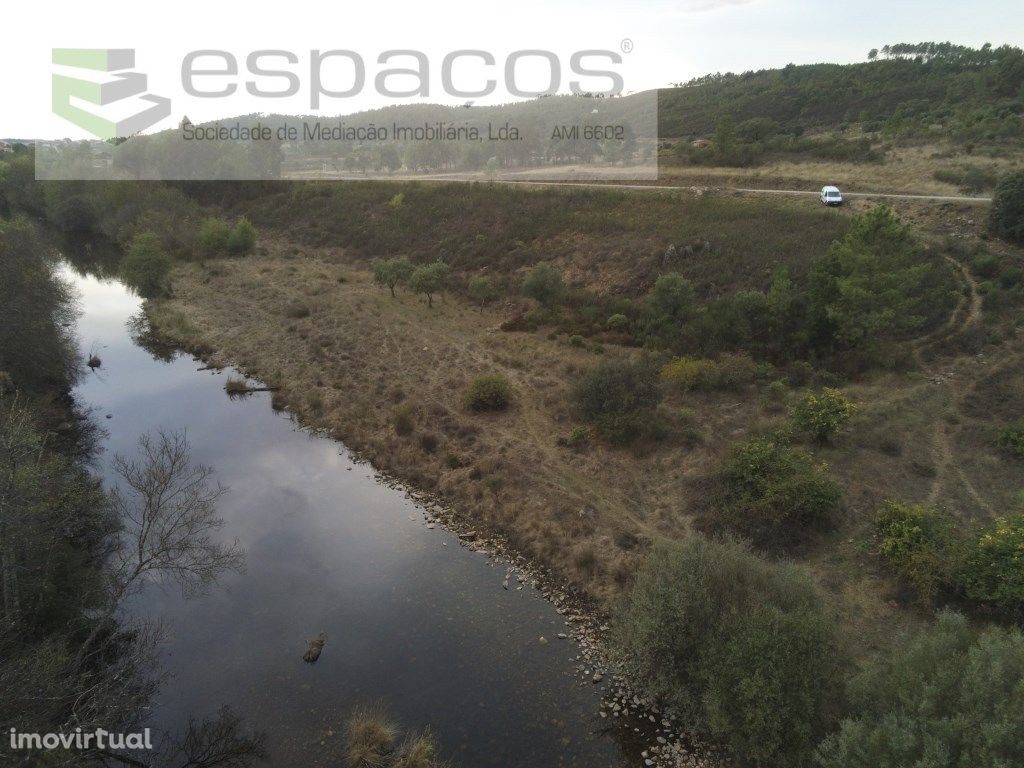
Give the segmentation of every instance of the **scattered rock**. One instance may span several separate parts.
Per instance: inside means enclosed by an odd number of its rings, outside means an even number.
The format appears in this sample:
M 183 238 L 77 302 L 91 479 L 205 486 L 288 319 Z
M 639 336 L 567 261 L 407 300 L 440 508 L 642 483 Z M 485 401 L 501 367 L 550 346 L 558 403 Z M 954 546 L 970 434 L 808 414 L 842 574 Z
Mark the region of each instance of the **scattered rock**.
M 308 641 L 308 646 L 303 656 L 303 660 L 308 663 L 313 663 L 317 661 L 321 654 L 327 639 L 326 633 L 320 632 L 317 638 Z

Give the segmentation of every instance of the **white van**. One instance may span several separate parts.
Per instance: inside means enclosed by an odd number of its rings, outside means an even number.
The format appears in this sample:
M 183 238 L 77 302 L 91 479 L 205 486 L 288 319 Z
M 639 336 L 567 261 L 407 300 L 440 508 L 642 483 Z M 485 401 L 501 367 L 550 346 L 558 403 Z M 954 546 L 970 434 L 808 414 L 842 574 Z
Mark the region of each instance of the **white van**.
M 826 186 L 822 188 L 820 195 L 821 202 L 826 205 L 833 206 L 831 205 L 838 206 L 843 204 L 843 199 L 841 191 L 836 186 Z

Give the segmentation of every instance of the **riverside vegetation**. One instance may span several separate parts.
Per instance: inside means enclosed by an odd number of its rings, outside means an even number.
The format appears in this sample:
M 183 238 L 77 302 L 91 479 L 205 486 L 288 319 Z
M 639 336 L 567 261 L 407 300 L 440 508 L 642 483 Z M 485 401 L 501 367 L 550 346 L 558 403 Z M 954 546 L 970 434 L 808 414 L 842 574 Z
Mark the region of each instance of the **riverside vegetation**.
M 137 456 L 114 459 L 119 486 L 106 488 L 88 471 L 93 435 L 67 394 L 84 367 L 69 329 L 76 311 L 70 290 L 57 274 L 45 244 L 30 221 L 0 218 L 0 296 L 5 318 L 0 327 L 0 615 L 0 721 L 21 733 L 88 732 L 97 729 L 137 731 L 160 682 L 158 655 L 162 636 L 158 624 L 124 620 L 119 609 L 147 578 L 164 578 L 191 592 L 210 588 L 220 573 L 240 566 L 243 554 L 234 547 L 215 544 L 208 535 L 221 524 L 215 507 L 220 491 L 210 484 L 211 469 L 193 464 L 184 436 L 170 433 L 141 437 Z M 155 740 L 155 751 L 112 754 L 90 744 L 83 751 L 50 751 L 32 758 L 41 766 L 126 763 L 135 766 L 249 766 L 264 756 L 263 735 L 248 730 L 242 720 L 226 708 L 207 720 L 191 720 L 186 730 Z M 179 502 L 168 502 L 185 490 Z
M 934 765 L 1011 765 L 1023 761 L 1024 653 L 1021 570 L 1021 345 L 1016 331 L 1023 304 L 1020 173 L 1002 179 L 990 220 L 950 204 L 937 216 L 913 203 L 894 209 L 856 204 L 850 216 L 786 200 L 753 200 L 720 195 L 636 195 L 614 190 L 528 191 L 489 186 L 366 184 L 101 186 L 17 184 L 17 156 L 1 176 L 9 209 L 45 219 L 60 230 L 159 246 L 171 263 L 147 309 L 154 326 L 217 362 L 233 361 L 276 387 L 274 402 L 367 455 L 379 468 L 438 496 L 475 528 L 494 532 L 612 615 L 611 649 L 631 678 L 683 717 L 696 733 L 723 743 L 737 764 L 843 768 L 909 765 L 934 756 Z M 221 233 L 244 219 L 259 229 L 247 255 L 205 251 L 195 233 L 212 218 Z M 365 716 L 370 751 L 397 738 L 394 727 Z M 698 257 L 672 245 L 709 242 Z

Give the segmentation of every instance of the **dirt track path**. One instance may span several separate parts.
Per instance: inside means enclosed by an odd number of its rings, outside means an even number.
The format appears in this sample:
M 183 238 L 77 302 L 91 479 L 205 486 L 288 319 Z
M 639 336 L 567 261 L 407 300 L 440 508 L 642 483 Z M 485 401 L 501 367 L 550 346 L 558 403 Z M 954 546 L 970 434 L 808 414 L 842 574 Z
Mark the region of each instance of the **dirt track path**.
M 967 330 L 981 321 L 982 299 L 978 284 L 964 264 L 947 254 L 943 257 L 957 270 L 966 292 L 954 311 L 949 323 L 938 334 L 939 338 L 929 337 L 924 344 L 915 346 L 914 357 L 922 369 L 931 376 L 933 381 L 947 388 L 949 414 L 936 414 L 932 439 L 932 449 L 935 456 L 936 472 L 927 500 L 931 506 L 938 501 L 944 484 L 952 479 L 960 484 L 975 503 L 990 516 L 995 516 L 992 507 L 982 496 L 964 472 L 955 455 L 953 441 L 957 430 L 955 424 L 960 422 L 962 402 L 976 384 L 979 372 L 977 366 L 962 366 L 963 357 L 945 361 L 940 370 L 924 361 L 921 355 L 923 349 L 942 338 Z M 963 372 L 968 372 L 965 382 L 961 377 Z
M 658 191 L 665 192 L 692 191 L 705 188 L 700 185 L 667 185 L 655 183 L 646 184 L 640 183 L 549 181 L 522 179 L 499 179 L 488 183 L 542 187 L 610 188 L 633 191 Z M 990 204 L 993 198 L 985 197 L 931 195 L 879 192 L 844 192 L 845 198 L 874 198 L 918 201 L 923 202 L 946 203 Z M 719 187 L 720 191 L 760 195 L 808 196 L 817 198 L 821 192 L 813 190 L 773 189 L 736 187 Z M 419 177 L 410 180 L 447 183 L 464 182 L 470 180 L 454 174 Z

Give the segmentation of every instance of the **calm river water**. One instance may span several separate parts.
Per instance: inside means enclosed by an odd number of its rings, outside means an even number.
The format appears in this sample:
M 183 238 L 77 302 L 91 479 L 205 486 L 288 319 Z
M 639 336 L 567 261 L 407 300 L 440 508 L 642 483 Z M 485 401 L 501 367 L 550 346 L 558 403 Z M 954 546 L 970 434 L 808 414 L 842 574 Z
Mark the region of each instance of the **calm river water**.
M 616 767 L 632 763 L 598 714 L 598 691 L 576 673 L 576 643 L 553 638 L 565 629 L 563 617 L 532 588 L 503 590 L 504 567 L 464 548 L 444 529 L 427 530 L 420 508 L 401 492 L 381 484 L 367 465 L 354 463 L 339 443 L 301 431 L 286 414 L 273 412 L 267 393 L 231 400 L 222 389 L 226 373 L 198 371 L 200 364 L 186 354 L 166 363 L 133 342 L 128 321 L 139 313 L 141 302 L 119 283 L 65 271 L 81 293 L 80 341 L 85 351 L 96 349 L 104 364 L 77 387 L 76 398 L 107 432 L 97 467 L 104 474 L 114 453 L 133 454 L 139 434 L 158 429 L 187 430 L 194 460 L 214 467 L 217 480 L 230 489 L 220 504 L 226 539 L 239 539 L 247 554 L 247 572 L 226 576 L 208 595 L 185 600 L 176 590 L 149 587 L 131 607 L 138 615 L 164 619 L 170 630 L 163 659 L 168 679 L 154 704 L 150 724 L 157 729 L 180 730 L 190 715 L 202 719 L 228 703 L 253 727 L 266 731 L 273 767 L 341 766 L 345 715 L 357 704 L 382 702 L 406 728 L 432 727 L 446 755 L 462 768 Z M 306 641 L 322 630 L 330 637 L 318 664 L 302 663 Z

